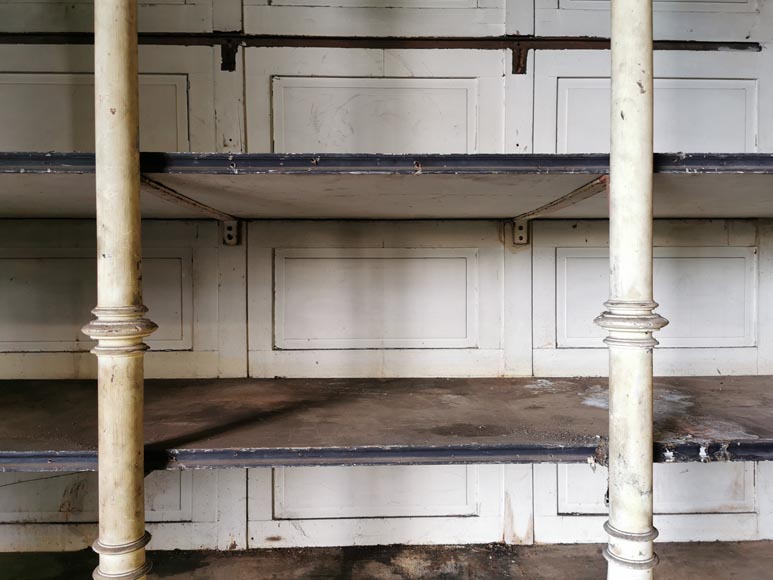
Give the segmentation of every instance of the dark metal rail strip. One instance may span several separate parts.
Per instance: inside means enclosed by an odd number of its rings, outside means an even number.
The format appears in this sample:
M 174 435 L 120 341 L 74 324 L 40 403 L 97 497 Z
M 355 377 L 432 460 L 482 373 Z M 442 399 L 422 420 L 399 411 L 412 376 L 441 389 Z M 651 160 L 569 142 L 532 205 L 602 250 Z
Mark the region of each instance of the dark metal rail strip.
M 341 154 L 236 154 L 214 153 L 149 153 L 141 154 L 141 171 L 146 174 L 373 174 L 469 174 L 474 175 L 497 174 L 607 174 L 609 169 L 609 155 L 597 154 L 572 155 L 560 154 L 403 155 Z M 744 173 L 773 174 L 773 154 L 655 154 L 655 173 L 666 174 L 703 173 L 720 174 L 740 174 Z M 95 172 L 94 153 L 64 153 L 0 152 L 0 173 L 71 174 L 90 174 Z
M 553 445 L 514 445 L 470 446 L 460 445 L 439 447 L 399 446 L 349 448 L 319 448 L 189 449 L 146 449 L 146 472 L 157 470 L 308 466 L 472 464 L 485 463 L 495 464 L 540 463 L 584 463 L 591 457 L 601 464 L 605 463 L 604 448 L 586 445 L 560 447 Z M 699 442 L 665 446 L 656 442 L 654 456 L 656 462 L 694 462 L 773 461 L 773 440 L 743 440 L 703 445 Z M 97 451 L 44 451 L 24 452 L 2 451 L 0 455 L 0 472 L 40 472 L 95 471 L 97 467 Z
M 527 73 L 527 57 L 530 50 L 609 50 L 609 39 L 598 37 L 540 37 L 520 35 L 509 35 L 493 37 L 372 37 L 257 35 L 246 34 L 242 32 L 227 32 L 193 33 L 139 33 L 139 43 L 147 45 L 200 46 L 221 46 L 222 70 L 233 71 L 236 67 L 236 54 L 239 47 L 347 48 L 374 49 L 439 49 L 512 50 L 513 74 L 523 74 Z M 93 45 L 93 34 L 85 32 L 26 32 L 22 33 L 0 33 L 0 44 L 54 44 L 63 45 L 76 44 Z M 761 44 L 754 42 L 735 42 L 659 40 L 654 42 L 654 50 L 691 51 L 761 51 Z

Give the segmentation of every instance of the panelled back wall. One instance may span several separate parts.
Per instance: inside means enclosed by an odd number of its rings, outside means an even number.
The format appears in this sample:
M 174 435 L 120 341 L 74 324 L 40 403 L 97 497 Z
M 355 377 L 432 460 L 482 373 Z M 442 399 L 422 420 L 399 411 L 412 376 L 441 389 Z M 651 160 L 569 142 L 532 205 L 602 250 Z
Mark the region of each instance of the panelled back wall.
M 143 223 L 144 297 L 159 330 L 149 338 L 147 377 L 418 377 L 535 376 L 532 389 L 550 389 L 556 376 L 603 376 L 608 366 L 602 331 L 592 324 L 607 296 L 608 223 L 597 219 L 563 219 L 560 211 L 532 223 L 531 244 L 513 246 L 511 223 L 495 220 L 318 221 L 260 220 L 243 224 L 241 245 L 222 245 L 219 224 L 192 212 L 189 220 L 148 219 Z M 525 74 L 513 74 L 512 53 L 507 49 L 238 48 L 235 71 L 222 71 L 219 46 L 140 46 L 141 149 L 145 151 L 328 153 L 576 153 L 609 151 L 609 52 L 604 50 L 543 50 L 529 53 Z M 153 473 L 147 480 L 147 514 L 153 549 L 420 543 L 603 541 L 605 469 L 542 464 L 268 469 Z M 773 374 L 773 244 L 773 221 L 752 219 L 683 220 L 659 213 L 655 206 L 655 295 L 669 321 L 655 352 L 655 375 Z M 773 1 L 655 1 L 655 28 L 658 39 L 760 42 L 761 51 L 657 51 L 655 58 L 656 151 L 663 152 L 773 152 Z M 608 36 L 609 1 L 600 0 L 248 0 L 140 1 L 140 28 L 145 32 L 206 32 L 242 29 L 246 34 L 471 37 L 522 35 Z M 15 211 L 0 216 L 0 379 L 95 378 L 91 341 L 79 332 L 96 301 L 94 207 L 87 203 L 41 221 Z M 0 44 L 0 151 L 93 151 L 93 50 L 89 45 Z M 769 464 L 657 465 L 655 521 L 664 541 L 773 539 L 773 470 Z M 96 479 L 93 474 L 63 474 L 53 479 L 31 474 L 0 474 L 0 550 L 83 549 L 95 536 Z M 87 0 L 31 2 L 19 0 L 0 3 L 0 32 L 82 32 L 90 30 L 93 7 Z M 575 216 L 598 216 L 608 204 L 603 193 L 574 206 Z M 143 187 L 143 207 L 157 217 L 173 207 Z

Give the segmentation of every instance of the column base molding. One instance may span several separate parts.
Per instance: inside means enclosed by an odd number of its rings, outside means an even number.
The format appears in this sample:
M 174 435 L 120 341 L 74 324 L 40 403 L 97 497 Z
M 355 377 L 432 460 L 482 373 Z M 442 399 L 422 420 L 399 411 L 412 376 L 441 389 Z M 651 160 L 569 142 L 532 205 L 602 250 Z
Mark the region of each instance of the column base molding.
M 121 556 L 135 552 L 144 548 L 151 541 L 151 534 L 146 530 L 142 537 L 135 541 L 119 545 L 110 545 L 101 543 L 98 538 L 93 544 L 92 549 L 101 556 Z M 152 568 L 152 563 L 148 560 L 139 568 L 117 574 L 111 574 L 102 572 L 98 566 L 92 574 L 94 580 L 137 580 L 147 575 Z
M 92 575 L 93 580 L 138 580 L 147 576 L 152 569 L 152 564 L 150 561 L 146 561 L 142 567 L 128 572 L 117 574 L 107 574 L 100 571 L 99 566 L 95 569 Z
M 649 543 L 653 541 L 658 537 L 659 533 L 656 528 L 651 527 L 649 531 L 639 533 L 622 531 L 611 525 L 609 521 L 606 521 L 603 526 L 606 533 L 612 538 L 622 542 L 645 543 Z M 603 550 L 603 554 L 606 560 L 622 567 L 633 570 L 646 570 L 653 569 L 659 562 L 659 557 L 653 553 L 652 557 L 645 560 L 634 560 L 622 557 L 610 551 L 609 546 L 605 546 Z

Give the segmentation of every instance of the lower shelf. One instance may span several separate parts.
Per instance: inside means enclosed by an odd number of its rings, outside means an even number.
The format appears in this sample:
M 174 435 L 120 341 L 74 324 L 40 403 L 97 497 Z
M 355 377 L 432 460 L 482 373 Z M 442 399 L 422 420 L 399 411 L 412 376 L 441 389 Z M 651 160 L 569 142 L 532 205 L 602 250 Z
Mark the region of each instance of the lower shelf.
M 148 557 L 154 564 L 153 576 L 169 580 L 230 580 L 234 578 L 265 578 L 334 580 L 345 578 L 356 580 L 384 580 L 396 578 L 407 580 L 467 580 L 472 579 L 511 580 L 527 578 L 531 580 L 553 580 L 559 578 L 578 580 L 594 580 L 605 577 L 606 563 L 601 556 L 601 545 L 573 545 L 516 547 L 492 544 L 475 546 L 457 546 L 411 547 L 401 546 L 267 550 L 239 552 L 151 552 Z M 773 542 L 658 544 L 655 549 L 662 559 L 657 571 L 658 577 L 680 580 L 747 578 L 766 580 L 773 578 Z M 88 577 L 96 564 L 96 555 L 87 550 L 73 553 L 0 554 L 0 568 L 8 580 L 54 580 Z
M 508 379 L 240 379 L 147 381 L 145 410 L 146 470 L 316 465 L 574 462 L 592 460 L 605 464 L 607 428 L 607 379 L 591 378 L 541 379 L 529 378 Z M 752 461 L 773 459 L 773 377 L 672 377 L 655 379 L 655 461 Z M 0 471 L 90 471 L 97 466 L 97 401 L 95 381 L 0 381 Z

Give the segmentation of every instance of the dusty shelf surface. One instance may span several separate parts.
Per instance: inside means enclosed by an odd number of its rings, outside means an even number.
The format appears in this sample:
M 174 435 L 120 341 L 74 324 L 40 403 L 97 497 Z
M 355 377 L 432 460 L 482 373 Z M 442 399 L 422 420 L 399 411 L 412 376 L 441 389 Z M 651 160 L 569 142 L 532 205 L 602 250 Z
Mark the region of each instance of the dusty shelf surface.
M 471 546 L 390 546 L 236 551 L 232 552 L 194 551 L 149 552 L 149 558 L 154 563 L 152 578 L 171 580 L 231 580 L 235 578 L 254 578 L 292 580 L 395 580 L 555 580 L 560 579 L 597 580 L 606 576 L 606 563 L 602 558 L 600 545 L 551 545 L 519 547 L 492 544 Z M 742 579 L 773 580 L 773 542 L 748 542 L 657 544 L 656 551 L 662 559 L 655 572 L 659 580 L 721 580 Z M 0 554 L 0 566 L 5 580 L 66 580 L 89 577 L 97 562 L 97 555 L 88 550 L 78 552 L 53 553 Z
M 472 463 L 584 462 L 591 458 L 603 464 L 606 459 L 607 417 L 606 378 L 484 378 L 480 379 L 266 379 L 146 380 L 145 429 L 147 470 L 271 466 Z M 773 377 L 672 377 L 655 379 L 655 461 L 773 460 Z M 92 470 L 96 469 L 97 399 L 95 381 L 0 381 L 0 471 L 53 471 Z
M 608 173 L 608 156 L 599 154 L 433 155 L 146 153 L 141 155 L 143 217 L 163 219 L 199 219 L 225 215 L 235 219 L 511 219 L 553 204 Z M 750 218 L 773 217 L 773 154 L 659 154 L 655 155 L 654 210 L 655 218 Z M 89 153 L 50 153 L 0 152 L 0 218 L 94 218 L 94 155 Z M 603 188 L 590 197 L 579 199 L 543 216 L 572 219 L 608 217 L 608 203 Z

